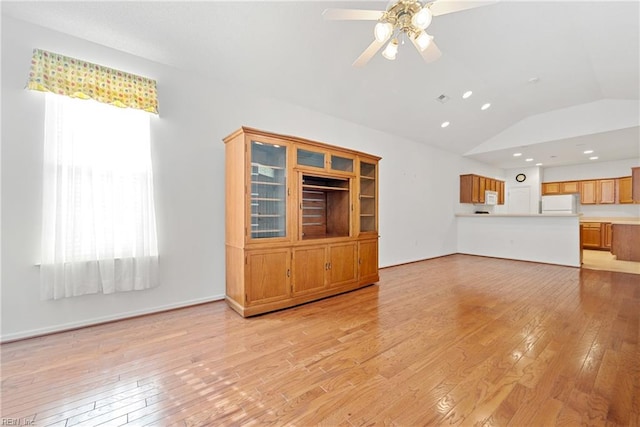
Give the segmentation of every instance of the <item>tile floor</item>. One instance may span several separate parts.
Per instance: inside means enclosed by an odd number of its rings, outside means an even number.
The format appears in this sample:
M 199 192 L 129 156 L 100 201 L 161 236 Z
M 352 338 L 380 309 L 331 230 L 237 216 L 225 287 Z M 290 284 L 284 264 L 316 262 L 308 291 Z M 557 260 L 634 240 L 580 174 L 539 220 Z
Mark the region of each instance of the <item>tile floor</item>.
M 640 262 L 624 261 L 617 260 L 616 257 L 607 251 L 591 250 L 583 250 L 583 263 L 582 267 L 587 269 L 611 271 L 640 274 Z

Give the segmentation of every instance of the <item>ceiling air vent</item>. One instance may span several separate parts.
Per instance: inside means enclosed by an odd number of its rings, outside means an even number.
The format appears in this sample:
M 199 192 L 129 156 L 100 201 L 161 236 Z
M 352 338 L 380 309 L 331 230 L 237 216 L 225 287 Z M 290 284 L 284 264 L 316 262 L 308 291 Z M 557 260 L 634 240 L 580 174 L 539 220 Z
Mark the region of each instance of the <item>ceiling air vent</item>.
M 444 94 L 442 94 L 436 98 L 437 101 L 443 104 L 449 101 L 450 99 L 449 97 Z

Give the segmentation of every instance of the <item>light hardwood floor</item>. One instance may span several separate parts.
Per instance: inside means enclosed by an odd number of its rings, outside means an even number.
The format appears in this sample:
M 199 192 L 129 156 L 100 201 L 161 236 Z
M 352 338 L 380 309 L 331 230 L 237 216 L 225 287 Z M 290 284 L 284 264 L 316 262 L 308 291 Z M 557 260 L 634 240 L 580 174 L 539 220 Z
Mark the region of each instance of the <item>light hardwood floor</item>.
M 380 284 L 295 308 L 244 319 L 219 302 L 1 345 L 2 420 L 33 420 L 36 426 L 109 425 L 199 426 L 210 425 L 394 425 L 405 426 L 445 424 L 499 426 L 607 425 L 640 426 L 640 276 L 636 275 L 461 255 L 455 255 L 381 270 Z

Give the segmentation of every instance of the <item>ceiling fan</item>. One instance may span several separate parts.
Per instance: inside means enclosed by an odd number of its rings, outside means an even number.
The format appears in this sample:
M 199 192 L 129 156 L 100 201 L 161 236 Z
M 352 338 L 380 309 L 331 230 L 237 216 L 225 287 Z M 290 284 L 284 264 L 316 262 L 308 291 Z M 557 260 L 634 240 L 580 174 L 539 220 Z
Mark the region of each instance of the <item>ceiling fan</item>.
M 382 56 L 389 60 L 395 60 L 399 44 L 403 44 L 406 38 L 410 40 L 427 63 L 435 61 L 441 56 L 441 52 L 433 40 L 433 37 L 424 30 L 430 25 L 432 17 L 494 3 L 498 0 L 463 2 L 452 0 L 392 0 L 385 11 L 352 9 L 326 9 L 323 13 L 324 18 L 330 20 L 377 20 L 374 30 L 374 40 L 352 64 L 356 67 L 362 67 L 376 54 L 387 41 L 389 42 L 383 51 Z

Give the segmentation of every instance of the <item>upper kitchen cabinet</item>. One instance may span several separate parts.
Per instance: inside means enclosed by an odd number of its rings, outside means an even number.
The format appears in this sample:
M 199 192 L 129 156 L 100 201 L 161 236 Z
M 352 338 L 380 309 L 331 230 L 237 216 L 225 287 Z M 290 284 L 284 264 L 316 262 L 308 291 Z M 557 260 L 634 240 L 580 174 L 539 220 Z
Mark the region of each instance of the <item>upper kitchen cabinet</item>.
M 498 194 L 497 203 L 500 204 L 504 204 L 504 199 L 505 185 L 504 181 L 472 174 L 460 175 L 460 203 L 485 204 L 485 191 L 494 191 Z
M 586 180 L 580 182 L 580 198 L 581 204 L 612 204 L 616 203 L 616 192 L 615 179 L 602 179 L 600 180 Z
M 550 195 L 569 194 L 580 193 L 580 185 L 579 181 L 565 181 L 563 182 L 550 182 L 542 183 L 542 195 Z
M 612 204 L 616 203 L 616 179 L 603 179 L 597 181 L 597 204 Z
M 618 203 L 623 204 L 628 204 L 633 203 L 632 184 L 632 175 L 627 177 L 618 178 L 616 183 L 618 195 L 617 198 Z

